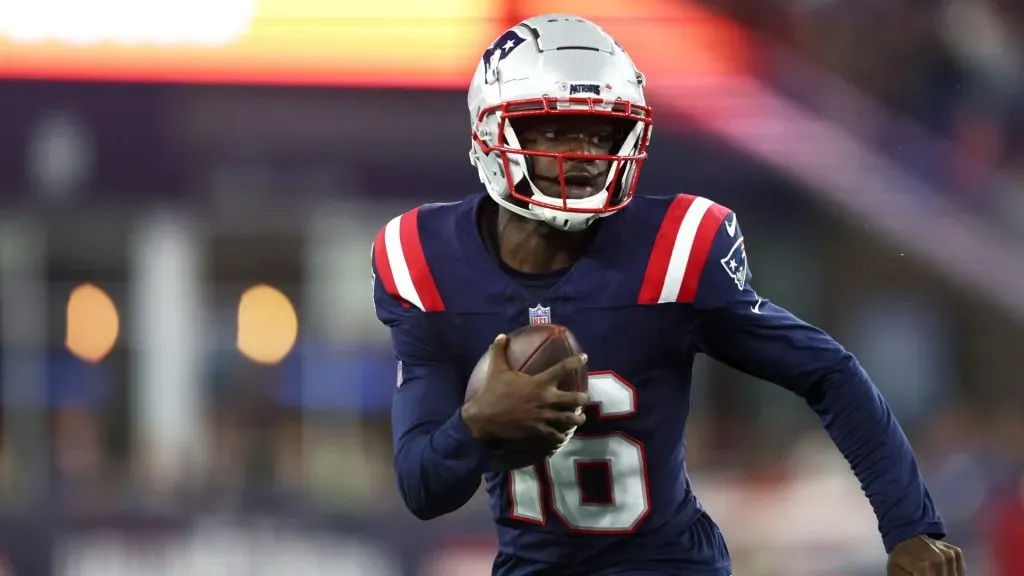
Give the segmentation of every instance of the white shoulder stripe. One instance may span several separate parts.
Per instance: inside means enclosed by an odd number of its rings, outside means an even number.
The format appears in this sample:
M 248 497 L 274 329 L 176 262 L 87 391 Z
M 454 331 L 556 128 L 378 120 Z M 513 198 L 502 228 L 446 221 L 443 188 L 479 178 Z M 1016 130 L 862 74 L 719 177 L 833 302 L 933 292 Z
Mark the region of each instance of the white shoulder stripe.
M 385 242 L 385 249 L 395 285 L 400 297 L 423 311 L 424 307 L 412 279 L 401 241 L 400 228 L 401 220 L 405 215 L 395 217 L 389 221 L 385 228 L 384 238 Z
M 687 267 L 696 238 L 699 227 L 706 213 L 714 203 L 704 197 L 698 197 L 693 200 L 684 217 L 677 234 L 672 250 L 664 282 L 658 303 L 669 303 L 676 302 L 679 296 Z

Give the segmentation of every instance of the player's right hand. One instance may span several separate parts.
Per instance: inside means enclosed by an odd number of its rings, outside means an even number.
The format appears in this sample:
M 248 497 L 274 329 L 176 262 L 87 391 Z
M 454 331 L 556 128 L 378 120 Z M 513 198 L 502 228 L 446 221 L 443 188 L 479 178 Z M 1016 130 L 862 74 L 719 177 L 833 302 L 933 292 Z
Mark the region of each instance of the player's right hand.
M 474 436 L 487 442 L 533 438 L 544 439 L 556 447 L 565 442 L 569 433 L 586 421 L 581 409 L 588 401 L 587 393 L 559 390 L 558 383 L 564 376 L 583 367 L 587 362 L 586 354 L 575 355 L 562 361 L 541 373 L 531 376 L 515 370 L 509 365 L 507 354 L 508 338 L 502 335 L 488 348 L 489 368 L 482 390 L 462 407 L 462 416 Z

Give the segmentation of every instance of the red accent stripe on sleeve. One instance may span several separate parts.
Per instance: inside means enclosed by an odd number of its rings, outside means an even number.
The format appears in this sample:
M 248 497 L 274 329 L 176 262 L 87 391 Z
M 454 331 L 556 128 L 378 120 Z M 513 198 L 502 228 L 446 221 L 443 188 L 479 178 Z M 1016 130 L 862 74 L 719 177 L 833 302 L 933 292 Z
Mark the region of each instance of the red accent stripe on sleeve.
M 418 297 L 421 309 L 428 312 L 437 312 L 444 311 L 445 307 L 430 270 L 422 246 L 418 224 L 419 207 L 401 216 L 399 227 L 399 236 L 404 258 L 412 288 Z
M 718 231 L 724 219 L 731 212 L 726 208 L 717 204 L 713 204 L 704 215 L 698 227 L 687 263 L 677 302 L 693 302 L 696 296 L 701 275 L 709 256 Z
M 671 204 L 668 209 L 655 239 L 643 282 L 640 290 L 638 304 L 659 304 L 672 254 L 679 232 L 680 227 L 687 212 L 695 199 L 695 196 L 679 195 Z

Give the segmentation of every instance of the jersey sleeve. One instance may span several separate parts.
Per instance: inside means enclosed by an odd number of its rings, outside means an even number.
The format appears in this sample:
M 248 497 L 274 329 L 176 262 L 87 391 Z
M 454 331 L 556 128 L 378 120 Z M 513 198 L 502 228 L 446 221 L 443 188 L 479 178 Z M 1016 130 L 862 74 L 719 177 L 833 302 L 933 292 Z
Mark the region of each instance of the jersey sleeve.
M 431 314 L 443 309 L 440 298 L 424 290 L 424 273 L 430 276 L 424 260 L 417 277 L 416 264 L 406 260 L 419 248 L 418 238 L 407 234 L 405 238 L 396 233 L 389 237 L 389 228 L 400 229 L 407 214 L 395 219 L 377 235 L 372 250 L 373 302 L 378 319 L 388 327 L 397 364 L 397 380 L 392 409 L 392 421 L 396 475 L 400 491 L 407 506 L 419 518 L 428 519 L 454 511 L 470 499 L 479 487 L 482 476 L 493 452 L 471 434 L 461 416 L 465 388 L 436 333 Z
M 751 284 L 752 277 L 747 257 L 747 244 L 734 213 L 727 211 L 704 247 L 695 244 L 695 248 L 708 251 L 692 298 L 698 320 L 696 338 L 700 351 L 743 372 L 777 384 L 801 396 L 818 415 L 823 426 L 852 467 L 878 518 L 879 527 L 887 552 L 907 538 L 924 534 L 940 538 L 945 536 L 944 526 L 921 476 L 909 443 L 887 404 L 856 359 L 830 336 L 759 295 Z

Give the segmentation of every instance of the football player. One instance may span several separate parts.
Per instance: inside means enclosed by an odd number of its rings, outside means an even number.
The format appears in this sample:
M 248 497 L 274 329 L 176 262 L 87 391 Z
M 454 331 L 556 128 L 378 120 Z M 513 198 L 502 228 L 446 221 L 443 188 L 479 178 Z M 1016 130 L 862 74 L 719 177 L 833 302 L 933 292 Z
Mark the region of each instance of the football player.
M 476 493 L 483 475 L 498 529 L 499 549 L 492 572 L 497 575 L 648 575 L 729 576 L 732 568 L 723 536 L 691 490 L 684 465 L 684 441 L 693 359 L 699 352 L 803 396 L 852 467 L 877 515 L 882 543 L 890 555 L 889 574 L 964 575 L 961 551 L 943 541 L 944 529 L 907 440 L 884 401 L 854 357 L 824 333 L 763 298 L 751 286 L 744 237 L 734 212 L 705 198 L 688 195 L 657 197 L 634 194 L 650 140 L 653 117 L 644 97 L 645 78 L 619 44 L 595 24 L 573 15 L 531 17 L 501 35 L 485 52 L 472 79 L 468 97 L 472 134 L 470 158 L 487 190 L 457 203 L 421 206 L 388 222 L 373 244 L 374 300 L 378 318 L 389 327 L 400 371 L 393 409 L 395 464 L 401 496 L 414 515 L 428 520 L 457 510 Z M 575 334 L 587 357 L 572 357 L 540 376 L 527 376 L 508 367 L 504 334 L 532 321 L 563 324 Z M 493 469 L 494 455 L 510 440 L 547 443 L 551 456 L 533 466 L 512 470 Z M 586 363 L 590 373 L 588 394 L 558 391 L 555 381 Z M 490 355 L 491 369 L 480 393 L 464 403 L 468 377 L 482 354 Z

